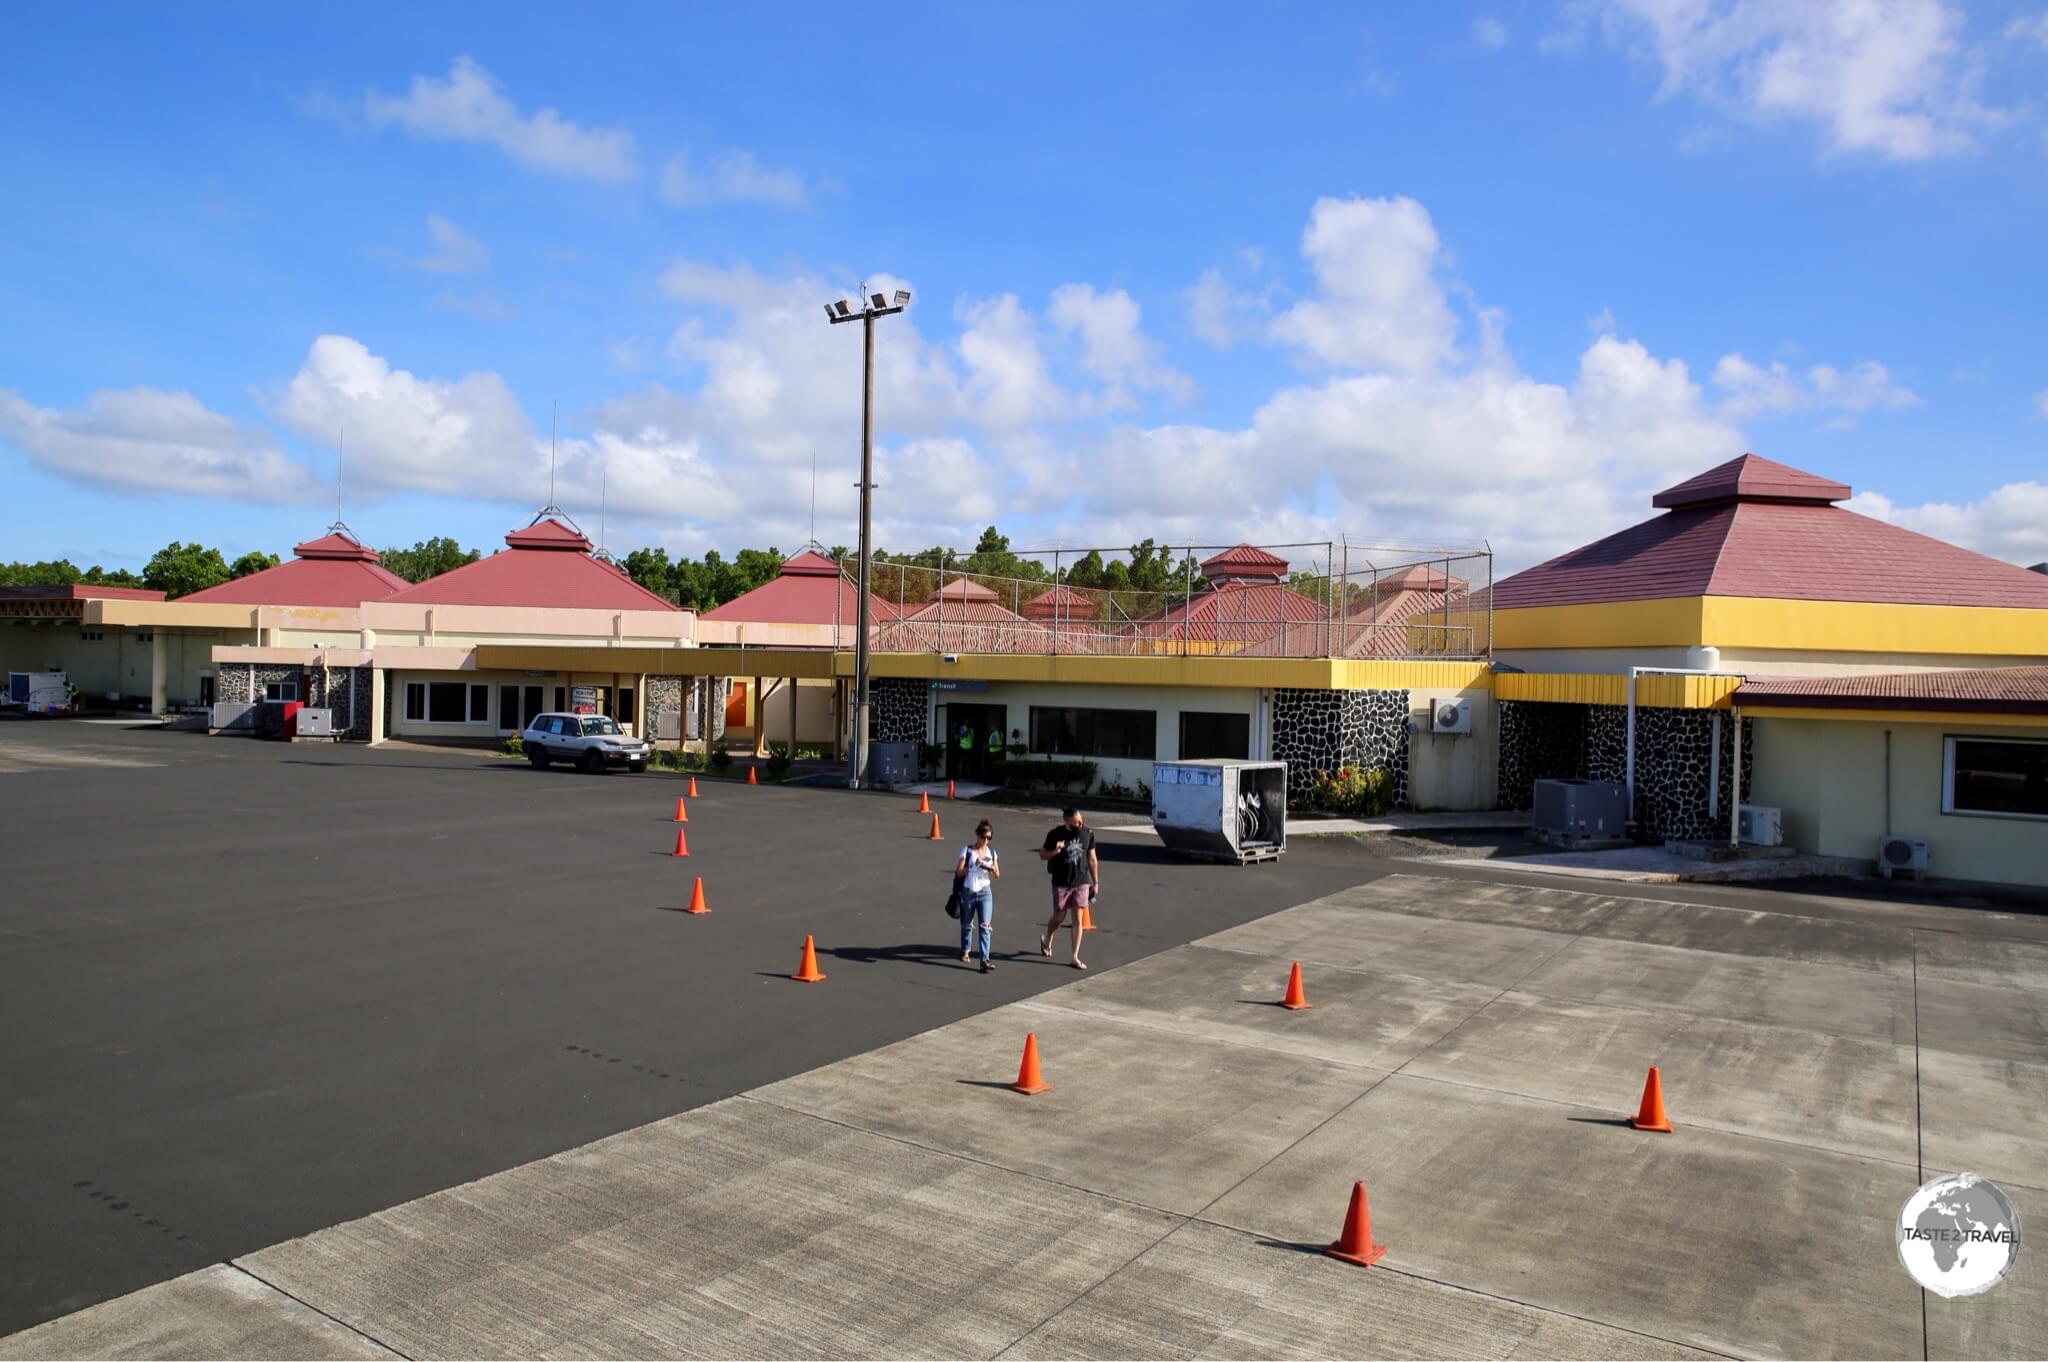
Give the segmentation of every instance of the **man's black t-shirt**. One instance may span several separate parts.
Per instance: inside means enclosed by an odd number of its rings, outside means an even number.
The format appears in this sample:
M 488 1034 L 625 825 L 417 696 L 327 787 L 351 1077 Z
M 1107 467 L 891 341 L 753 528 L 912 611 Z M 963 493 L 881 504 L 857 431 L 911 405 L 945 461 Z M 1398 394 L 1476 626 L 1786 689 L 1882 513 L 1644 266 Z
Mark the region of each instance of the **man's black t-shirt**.
M 1088 858 L 1095 845 L 1095 835 L 1091 828 L 1084 827 L 1077 832 L 1060 823 L 1049 831 L 1042 846 L 1047 851 L 1060 851 L 1047 862 L 1052 882 L 1056 887 L 1069 888 L 1091 883 Z

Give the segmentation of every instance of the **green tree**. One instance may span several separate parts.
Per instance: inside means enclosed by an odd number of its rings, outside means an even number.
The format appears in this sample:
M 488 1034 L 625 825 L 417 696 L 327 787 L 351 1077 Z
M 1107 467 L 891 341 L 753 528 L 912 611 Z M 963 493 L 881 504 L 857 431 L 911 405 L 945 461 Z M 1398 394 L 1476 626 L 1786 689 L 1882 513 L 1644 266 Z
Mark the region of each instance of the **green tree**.
M 80 570 L 69 561 L 60 559 L 34 562 L 10 562 L 0 565 L 0 586 L 12 587 L 27 586 L 62 586 L 74 584 L 81 580 Z
M 143 580 L 139 575 L 125 569 L 107 570 L 98 565 L 94 565 L 83 573 L 79 580 L 86 584 L 128 588 L 140 588 L 144 586 Z
M 636 549 L 626 555 L 621 564 L 628 576 L 645 589 L 673 603 L 678 601 L 675 567 L 669 561 L 666 549 L 658 547 Z
M 175 599 L 229 581 L 229 567 L 217 548 L 173 541 L 150 558 L 143 572 L 143 582 L 148 589 L 163 590 L 169 598 Z
M 238 557 L 229 568 L 230 579 L 237 579 L 280 565 L 279 555 L 252 550 Z
M 385 548 L 380 555 L 383 567 L 409 582 L 416 584 L 455 568 L 477 561 L 481 555 L 475 549 L 463 550 L 453 538 L 435 537 L 416 543 L 412 549 Z

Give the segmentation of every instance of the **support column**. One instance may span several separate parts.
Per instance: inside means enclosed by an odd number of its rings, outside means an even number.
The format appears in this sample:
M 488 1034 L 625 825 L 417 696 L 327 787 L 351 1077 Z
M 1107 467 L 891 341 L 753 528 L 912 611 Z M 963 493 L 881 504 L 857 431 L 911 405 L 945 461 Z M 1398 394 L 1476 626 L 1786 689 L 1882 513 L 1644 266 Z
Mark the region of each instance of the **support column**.
M 387 738 L 385 719 L 386 705 L 387 671 L 382 668 L 374 666 L 371 670 L 371 715 L 369 743 L 373 745 L 380 744 Z
M 796 750 L 798 738 L 798 684 L 796 678 L 792 677 L 785 682 L 789 689 L 789 701 L 788 706 L 790 722 L 790 734 L 789 738 L 790 752 L 793 757 Z
M 155 625 L 152 630 L 151 665 L 151 712 L 159 716 L 167 709 L 167 695 L 169 664 L 169 636 L 163 625 Z

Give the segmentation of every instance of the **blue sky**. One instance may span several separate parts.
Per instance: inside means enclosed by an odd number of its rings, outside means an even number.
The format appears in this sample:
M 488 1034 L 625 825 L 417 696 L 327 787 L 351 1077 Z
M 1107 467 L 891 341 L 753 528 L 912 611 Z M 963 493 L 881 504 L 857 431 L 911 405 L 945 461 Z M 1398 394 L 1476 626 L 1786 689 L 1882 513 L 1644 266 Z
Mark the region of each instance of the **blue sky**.
M 1491 542 L 1512 569 L 1642 517 L 1649 492 L 1747 448 L 1854 484 L 1860 509 L 2024 563 L 2048 557 L 2048 106 L 2048 5 L 1908 0 L 1589 0 L 1475 5 L 889 7 L 875 28 L 849 30 L 843 8 L 688 11 L 656 5 L 574 20 L 558 7 L 357 7 L 318 16 L 276 7 L 21 11 L 0 60 L 0 171 L 14 191 L 0 223 L 0 463 L 10 483 L 0 555 L 134 567 L 171 537 L 283 552 L 334 517 L 334 440 L 347 430 L 346 519 L 374 545 L 446 533 L 488 550 L 547 498 L 550 404 L 559 406 L 558 498 L 594 535 L 602 484 L 609 547 L 798 546 L 810 533 L 814 456 L 820 541 L 851 543 L 858 439 L 858 329 L 827 327 L 819 305 L 867 282 L 916 294 L 878 334 L 879 540 L 887 548 L 966 541 L 993 520 L 1021 544 L 1256 541 Z

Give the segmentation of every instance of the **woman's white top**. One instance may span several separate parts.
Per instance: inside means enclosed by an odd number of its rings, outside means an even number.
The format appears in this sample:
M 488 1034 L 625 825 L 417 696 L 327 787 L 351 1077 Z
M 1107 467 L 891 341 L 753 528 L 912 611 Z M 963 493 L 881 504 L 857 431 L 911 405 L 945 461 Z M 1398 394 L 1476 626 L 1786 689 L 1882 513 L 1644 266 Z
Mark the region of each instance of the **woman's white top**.
M 968 863 L 968 872 L 961 887 L 968 892 L 980 892 L 991 888 L 992 878 L 988 868 L 996 864 L 998 858 L 995 850 L 992 846 L 978 853 L 971 844 L 962 848 L 960 854 Z

